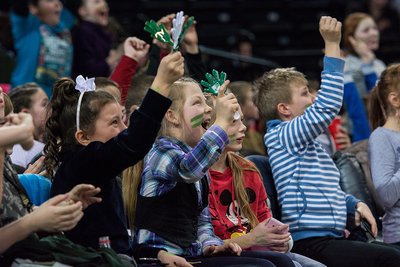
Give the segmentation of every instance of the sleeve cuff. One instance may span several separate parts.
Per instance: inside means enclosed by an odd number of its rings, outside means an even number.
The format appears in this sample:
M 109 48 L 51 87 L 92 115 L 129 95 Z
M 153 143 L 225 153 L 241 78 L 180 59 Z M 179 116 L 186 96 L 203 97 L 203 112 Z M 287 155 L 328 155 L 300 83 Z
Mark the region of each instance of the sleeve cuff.
M 220 126 L 216 125 L 213 125 L 207 130 L 212 132 L 220 138 L 216 139 L 218 143 L 219 147 L 225 146 L 225 145 L 229 144 L 229 138 L 227 134 Z
M 347 213 L 353 213 L 353 214 L 355 213 L 355 209 L 358 202 L 360 202 L 362 201 L 358 199 L 353 196 L 348 194 L 347 196 L 346 194 L 346 203 Z
M 172 102 L 170 99 L 165 97 L 158 93 L 153 90 L 149 89 L 147 93 L 139 108 L 139 111 L 156 120 L 161 122 L 166 112 L 170 106 Z
M 325 55 L 323 64 L 324 66 L 324 71 L 331 72 L 343 72 L 344 68 L 345 62 L 343 59 L 331 57 L 326 56 Z
M 374 64 L 372 63 L 368 64 L 362 64 L 361 66 L 361 70 L 364 75 L 368 75 L 374 73 L 375 73 Z

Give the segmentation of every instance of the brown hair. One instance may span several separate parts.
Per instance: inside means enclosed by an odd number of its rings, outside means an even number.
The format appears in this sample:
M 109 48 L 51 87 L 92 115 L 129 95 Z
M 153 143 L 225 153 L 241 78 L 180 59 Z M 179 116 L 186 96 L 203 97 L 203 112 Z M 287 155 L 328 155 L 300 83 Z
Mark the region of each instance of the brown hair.
M 68 78 L 62 78 L 57 81 L 54 86 L 52 98 L 47 109 L 47 115 L 48 119 L 45 126 L 45 134 L 48 141 L 44 148 L 45 157 L 44 161 L 44 165 L 51 178 L 60 161 L 59 154 L 62 148 L 72 150 L 76 147 L 77 143 L 75 136 L 75 132 L 77 131 L 76 120 L 77 104 L 80 92 L 75 89 L 75 82 Z M 95 130 L 95 123 L 102 109 L 106 104 L 116 102 L 115 98 L 107 92 L 95 90 L 84 93 L 80 109 L 80 127 L 82 131 L 89 135 L 93 134 Z
M 8 116 L 9 114 L 13 112 L 13 105 L 11 100 L 9 96 L 5 93 L 3 93 L 4 105 L 4 116 Z
M 146 94 L 151 85 L 154 80 L 155 76 L 143 74 L 138 74 L 133 77 L 132 80 L 131 86 L 128 93 L 125 107 L 128 111 L 130 109 L 132 105 L 135 105 L 139 106 Z
M 292 103 L 292 92 L 290 88 L 291 83 L 296 82 L 303 82 L 307 84 L 307 80 L 303 74 L 293 68 L 278 68 L 265 73 L 264 75 L 255 82 L 254 86 L 255 92 L 254 101 L 259 110 L 262 117 L 266 119 L 266 120 L 279 119 L 280 117 L 277 110 L 277 105 L 280 103 Z
M 246 93 L 253 90 L 252 85 L 252 84 L 246 81 L 236 81 L 231 83 L 230 82 L 229 87 L 230 91 L 234 94 L 238 101 L 239 105 L 243 106 L 245 104 L 246 98 Z
M 380 79 L 377 84 L 371 92 L 369 102 L 370 116 L 370 120 L 372 129 L 376 129 L 376 128 L 385 124 L 388 115 L 394 112 L 394 110 L 391 106 L 388 100 L 388 97 L 391 92 L 395 92 L 400 94 L 400 64 L 392 64 L 385 69 L 382 73 Z
M 365 13 L 361 12 L 350 13 L 345 19 L 344 24 L 343 30 L 344 29 L 343 37 L 344 45 L 348 52 L 356 55 L 356 53 L 353 48 L 353 47 L 350 42 L 349 39 L 350 36 L 354 37 L 354 34 L 358 26 L 361 21 L 367 18 L 369 18 L 373 19 L 371 16 Z
M 96 90 L 103 91 L 105 91 L 114 96 L 118 103 L 121 103 L 121 94 L 119 89 L 119 85 L 114 81 L 108 78 L 102 77 L 96 77 L 95 80 Z M 115 88 L 115 90 L 110 90 L 110 86 L 111 87 Z
M 234 190 L 235 198 L 241 211 L 245 217 L 249 219 L 249 225 L 252 230 L 259 222 L 256 215 L 250 206 L 250 202 L 244 183 L 244 179 L 243 175 L 244 171 L 250 171 L 257 172 L 259 177 L 262 185 L 261 176 L 258 170 L 253 163 L 249 161 L 237 154 L 233 152 L 227 152 L 227 165 L 231 168 L 233 177 L 233 186 Z
M 30 109 L 32 105 L 32 97 L 37 91 L 42 90 L 41 88 L 38 84 L 31 82 L 30 83 L 26 83 L 22 85 L 18 86 L 14 88 L 9 92 L 9 96 L 13 104 L 14 108 L 14 112 L 17 113 L 21 112 L 21 110 L 25 108 Z

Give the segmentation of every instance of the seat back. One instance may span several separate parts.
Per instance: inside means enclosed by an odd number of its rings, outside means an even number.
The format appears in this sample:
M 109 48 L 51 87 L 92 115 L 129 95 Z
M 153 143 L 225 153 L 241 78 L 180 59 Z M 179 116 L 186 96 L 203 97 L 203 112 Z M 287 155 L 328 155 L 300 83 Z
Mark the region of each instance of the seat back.
M 276 189 L 268 156 L 258 155 L 250 155 L 245 158 L 249 160 L 254 163 L 259 170 L 261 174 L 264 186 L 268 195 L 269 205 L 273 217 L 279 220 L 281 219 L 281 212 L 278 201 L 277 197 L 277 193 Z

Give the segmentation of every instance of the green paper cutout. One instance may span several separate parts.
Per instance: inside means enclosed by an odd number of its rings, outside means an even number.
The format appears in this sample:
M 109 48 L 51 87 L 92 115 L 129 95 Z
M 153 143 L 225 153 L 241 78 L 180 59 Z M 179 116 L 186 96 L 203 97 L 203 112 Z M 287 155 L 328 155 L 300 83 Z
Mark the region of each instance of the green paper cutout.
M 184 25 L 183 25 L 181 33 L 178 39 L 178 46 L 177 46 L 178 48 L 181 42 L 182 42 L 187 31 L 191 26 L 194 22 L 194 18 L 195 19 L 192 15 L 191 17 L 189 17 Z
M 154 20 L 149 20 L 151 21 L 147 21 L 145 24 L 144 30 L 150 33 L 152 38 L 154 38 L 160 41 L 161 42 L 166 43 L 172 46 L 173 44 L 172 40 L 170 35 L 163 24 L 158 25 Z
M 218 95 L 218 91 L 219 89 L 225 81 L 226 79 L 226 73 L 222 71 L 220 74 L 217 70 L 213 69 L 212 72 L 212 76 L 210 73 L 206 73 L 205 76 L 207 80 L 208 81 L 201 80 L 200 83 L 204 88 L 203 92 L 210 93 L 216 95 Z

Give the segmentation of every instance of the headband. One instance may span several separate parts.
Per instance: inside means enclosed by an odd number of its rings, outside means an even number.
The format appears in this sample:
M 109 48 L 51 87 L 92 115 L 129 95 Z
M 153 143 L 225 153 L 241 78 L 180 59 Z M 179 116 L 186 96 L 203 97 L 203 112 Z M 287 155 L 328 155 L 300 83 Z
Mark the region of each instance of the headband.
M 89 78 L 91 79 L 86 78 L 86 79 L 81 75 L 79 75 L 76 79 L 76 84 L 75 89 L 79 91 L 81 93 L 80 94 L 77 105 L 77 109 L 76 120 L 77 130 L 80 130 L 80 114 L 81 104 L 83 97 L 84 93 L 89 91 L 93 91 L 96 89 L 95 82 L 95 78 Z

